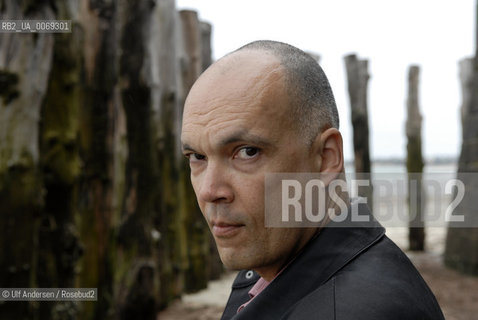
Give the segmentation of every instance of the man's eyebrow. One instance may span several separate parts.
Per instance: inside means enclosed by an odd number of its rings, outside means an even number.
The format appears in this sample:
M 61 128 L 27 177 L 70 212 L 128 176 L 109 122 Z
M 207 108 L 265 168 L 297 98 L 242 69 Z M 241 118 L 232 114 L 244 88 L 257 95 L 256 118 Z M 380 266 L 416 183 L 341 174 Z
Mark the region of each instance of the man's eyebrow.
M 248 132 L 244 130 L 245 131 L 239 131 L 232 134 L 220 140 L 219 144 L 217 144 L 221 147 L 234 143 L 239 142 L 246 142 L 261 146 L 271 146 L 272 142 L 261 136 L 256 135 Z
M 272 142 L 265 138 L 254 134 L 252 134 L 246 131 L 238 131 L 227 136 L 219 141 L 218 147 L 223 147 L 233 143 L 240 142 L 245 142 L 264 147 L 273 146 Z M 190 151 L 197 152 L 194 148 L 187 143 L 182 143 L 182 151 Z
M 183 153 L 185 151 L 195 151 L 191 146 L 186 143 L 182 143 L 182 149 Z

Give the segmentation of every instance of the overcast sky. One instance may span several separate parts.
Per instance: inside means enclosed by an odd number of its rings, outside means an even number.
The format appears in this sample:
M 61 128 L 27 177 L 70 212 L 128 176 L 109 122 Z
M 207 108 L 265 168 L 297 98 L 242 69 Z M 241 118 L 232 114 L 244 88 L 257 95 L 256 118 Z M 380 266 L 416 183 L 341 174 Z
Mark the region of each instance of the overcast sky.
M 353 159 L 352 136 L 345 68 L 343 57 L 351 52 L 369 60 L 370 79 L 368 88 L 371 153 L 373 158 L 404 157 L 406 148 L 405 126 L 408 66 L 416 63 L 421 67 L 419 101 L 424 121 L 422 134 L 425 158 L 432 158 L 438 156 L 458 156 L 461 146 L 461 125 L 459 119 L 459 109 L 461 102 L 461 89 L 458 76 L 458 63 L 462 58 L 472 56 L 475 48 L 475 0 L 324 0 L 297 0 L 291 1 L 275 0 L 177 0 L 178 9 L 193 9 L 198 11 L 200 19 L 213 24 L 212 46 L 215 59 L 253 40 L 268 39 L 286 42 L 321 56 L 321 65 L 328 77 L 334 91 L 341 119 L 341 130 L 344 138 L 345 158 Z

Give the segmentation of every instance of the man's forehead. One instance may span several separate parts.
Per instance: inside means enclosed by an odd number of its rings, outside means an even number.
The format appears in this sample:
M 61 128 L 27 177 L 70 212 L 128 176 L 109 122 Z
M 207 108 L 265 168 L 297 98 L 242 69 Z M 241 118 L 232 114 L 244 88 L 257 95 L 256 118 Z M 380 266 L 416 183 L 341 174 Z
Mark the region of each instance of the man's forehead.
M 245 129 L 252 129 L 262 134 L 274 129 L 276 125 L 271 124 L 284 124 L 284 120 L 289 118 L 288 98 L 285 89 L 283 68 L 275 57 L 266 52 L 247 50 L 249 51 L 235 53 L 222 59 L 206 71 L 194 85 L 189 94 L 185 104 L 182 133 L 188 139 L 196 139 L 199 133 L 216 135 L 234 130 Z
M 193 86 L 186 100 L 185 108 L 187 109 L 193 104 L 195 108 L 200 107 L 206 107 L 203 100 L 212 100 L 223 97 L 244 96 L 244 94 L 253 93 L 251 90 L 270 86 L 269 82 L 276 80 L 283 76 L 283 69 L 278 59 L 268 52 L 257 50 L 243 50 L 226 56 L 215 63 L 203 73 Z M 199 106 L 194 105 L 199 100 Z

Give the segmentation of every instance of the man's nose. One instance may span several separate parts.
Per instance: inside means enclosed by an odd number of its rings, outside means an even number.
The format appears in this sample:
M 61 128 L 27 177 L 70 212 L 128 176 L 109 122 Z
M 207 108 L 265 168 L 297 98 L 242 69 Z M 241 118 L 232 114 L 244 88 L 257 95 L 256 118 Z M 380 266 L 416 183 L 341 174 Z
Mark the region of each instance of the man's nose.
M 202 173 L 202 177 L 200 177 L 199 186 L 199 192 L 198 196 L 202 201 L 209 202 L 231 202 L 234 196 L 233 191 L 231 185 L 230 177 L 227 172 L 227 169 L 217 164 L 213 163 L 208 163 L 206 170 Z

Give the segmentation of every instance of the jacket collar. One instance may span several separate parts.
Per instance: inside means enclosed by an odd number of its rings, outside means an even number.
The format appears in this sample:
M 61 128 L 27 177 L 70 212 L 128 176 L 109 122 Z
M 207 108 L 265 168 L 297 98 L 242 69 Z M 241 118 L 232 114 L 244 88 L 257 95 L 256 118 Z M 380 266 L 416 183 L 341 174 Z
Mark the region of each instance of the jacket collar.
M 301 253 L 279 276 L 244 309 L 232 319 L 254 319 L 258 314 L 263 319 L 277 319 L 279 315 L 284 314 L 293 304 L 326 282 L 362 252 L 366 250 L 384 236 L 385 230 L 372 216 L 367 206 L 362 204 L 358 206 L 358 212 L 362 218 L 370 220 L 363 222 L 353 222 L 349 219 L 342 222 L 332 222 L 323 229 L 318 236 L 310 241 Z M 292 291 L 290 285 L 295 285 Z

